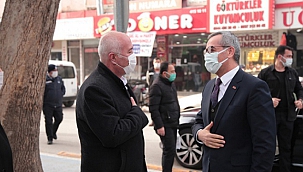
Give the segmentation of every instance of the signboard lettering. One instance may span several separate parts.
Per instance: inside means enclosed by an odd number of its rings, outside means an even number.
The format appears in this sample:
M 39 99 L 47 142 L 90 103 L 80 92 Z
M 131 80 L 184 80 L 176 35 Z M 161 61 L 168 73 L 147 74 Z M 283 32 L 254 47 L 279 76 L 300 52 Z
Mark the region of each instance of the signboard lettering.
M 209 0 L 209 8 L 210 24 L 209 26 L 210 32 L 215 32 L 219 30 L 227 30 L 231 31 L 238 30 L 246 30 L 263 29 L 267 29 L 271 28 L 273 17 L 272 13 L 274 8 L 273 0 Z

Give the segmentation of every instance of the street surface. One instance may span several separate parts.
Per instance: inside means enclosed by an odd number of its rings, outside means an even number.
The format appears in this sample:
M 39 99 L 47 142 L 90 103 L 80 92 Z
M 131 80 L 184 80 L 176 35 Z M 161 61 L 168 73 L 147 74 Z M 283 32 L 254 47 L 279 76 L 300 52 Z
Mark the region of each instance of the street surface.
M 80 144 L 78 136 L 76 123 L 75 116 L 75 104 L 71 108 L 63 108 L 63 113 L 64 115 L 63 120 L 59 127 L 57 134 L 58 139 L 53 141 L 53 145 L 47 145 L 47 139 L 45 131 L 45 126 L 43 114 L 41 112 L 40 132 L 40 149 L 42 162 L 49 161 L 46 159 L 50 158 L 55 159 L 57 156 L 58 162 L 54 161 L 54 167 L 59 163 L 64 163 L 61 158 L 67 159 L 68 156 L 68 162 L 72 162 L 73 166 L 69 171 L 74 172 L 80 171 Z M 158 136 L 154 133 L 153 127 L 147 126 L 144 128 L 145 146 L 146 162 L 147 162 L 149 170 L 160 170 L 161 164 L 161 159 L 162 151 L 159 146 L 160 140 Z M 184 168 L 175 161 L 173 171 L 177 172 L 188 172 L 193 170 Z M 45 168 L 48 164 L 43 163 L 43 167 L 45 172 L 51 172 L 54 170 L 47 171 L 49 167 Z M 150 121 L 150 115 L 147 111 L 146 114 Z M 75 168 L 75 164 L 77 164 L 78 168 Z

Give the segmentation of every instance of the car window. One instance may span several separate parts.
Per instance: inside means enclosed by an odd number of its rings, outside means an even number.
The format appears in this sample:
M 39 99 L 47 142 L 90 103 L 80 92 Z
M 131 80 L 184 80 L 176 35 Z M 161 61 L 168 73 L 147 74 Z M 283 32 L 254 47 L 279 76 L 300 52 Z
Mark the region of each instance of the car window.
M 58 71 L 58 75 L 62 77 L 63 79 L 70 78 L 75 78 L 75 75 L 74 70 L 72 66 L 57 66 Z

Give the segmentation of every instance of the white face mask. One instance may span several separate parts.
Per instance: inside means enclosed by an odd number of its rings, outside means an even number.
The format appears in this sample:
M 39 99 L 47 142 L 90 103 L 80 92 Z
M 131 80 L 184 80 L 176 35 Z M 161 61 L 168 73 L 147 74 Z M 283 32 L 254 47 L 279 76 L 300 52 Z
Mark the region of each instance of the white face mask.
M 154 63 L 154 68 L 156 69 L 160 69 L 160 63 Z
M 134 53 L 129 56 L 128 57 L 129 65 L 125 67 L 123 67 L 119 65 L 115 62 L 114 63 L 125 71 L 126 74 L 129 74 L 134 71 L 134 70 L 136 66 L 136 56 Z M 123 56 L 122 54 L 121 56 Z
M 284 67 L 291 67 L 293 60 L 292 58 L 286 58 L 282 56 L 282 57 L 285 61 L 285 63 L 281 60 L 280 60 L 282 63 Z
M 54 78 L 56 78 L 58 75 L 58 71 L 52 71 L 51 77 Z
M 205 65 L 207 70 L 211 73 L 216 74 L 217 72 L 220 68 L 224 62 L 228 60 L 228 58 L 227 58 L 221 62 L 218 62 L 218 55 L 228 49 L 229 48 L 226 48 L 221 51 L 219 52 L 208 53 L 204 54 Z

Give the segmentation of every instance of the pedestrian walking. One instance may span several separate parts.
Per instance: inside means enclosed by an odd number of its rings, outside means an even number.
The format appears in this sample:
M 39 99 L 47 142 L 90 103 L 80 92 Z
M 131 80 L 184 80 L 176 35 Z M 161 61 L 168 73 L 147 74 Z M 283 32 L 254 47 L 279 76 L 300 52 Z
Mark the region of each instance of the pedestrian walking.
M 56 134 L 60 124 L 61 123 L 63 119 L 62 104 L 62 100 L 65 93 L 65 87 L 62 78 L 58 75 L 58 71 L 56 66 L 52 64 L 51 64 L 49 65 L 48 66 L 48 72 L 46 78 L 46 82 L 43 101 L 43 110 L 45 121 L 45 125 L 47 138 L 48 140 L 47 144 L 51 145 L 52 143 L 53 145 L 53 139 L 57 139 L 57 134 Z
M 276 48 L 275 55 L 275 64 L 261 70 L 258 77 L 263 80 L 268 84 L 272 98 L 273 105 L 275 109 L 276 122 L 279 153 L 279 166 L 280 172 L 291 172 L 291 140 L 294 126 L 294 122 L 296 119 L 298 110 L 302 108 L 303 93 L 303 89 L 300 81 L 297 72 L 291 67 L 293 59 L 293 49 L 290 47 L 282 45 Z

